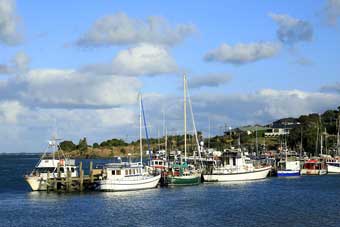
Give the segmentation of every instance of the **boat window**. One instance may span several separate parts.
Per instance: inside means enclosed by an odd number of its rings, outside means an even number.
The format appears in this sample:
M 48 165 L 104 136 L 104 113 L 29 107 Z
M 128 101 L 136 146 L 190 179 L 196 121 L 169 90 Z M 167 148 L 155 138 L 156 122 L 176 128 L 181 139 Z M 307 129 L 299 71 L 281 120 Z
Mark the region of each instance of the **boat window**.
M 72 167 L 71 170 L 72 173 L 76 170 Z
M 128 175 L 128 170 L 125 170 L 125 175 Z
M 64 173 L 64 168 L 62 166 L 60 169 L 61 174 L 62 173 Z
M 116 175 L 121 175 L 121 170 L 117 170 L 116 173 Z
M 135 169 L 133 169 L 133 173 L 132 171 L 133 175 L 137 174 L 135 172 Z
M 131 175 L 132 174 L 132 170 L 130 168 L 129 170 L 129 174 Z
M 116 175 L 116 171 L 114 170 L 112 170 L 112 175 Z
M 233 166 L 236 166 L 236 158 L 234 156 L 232 159 Z

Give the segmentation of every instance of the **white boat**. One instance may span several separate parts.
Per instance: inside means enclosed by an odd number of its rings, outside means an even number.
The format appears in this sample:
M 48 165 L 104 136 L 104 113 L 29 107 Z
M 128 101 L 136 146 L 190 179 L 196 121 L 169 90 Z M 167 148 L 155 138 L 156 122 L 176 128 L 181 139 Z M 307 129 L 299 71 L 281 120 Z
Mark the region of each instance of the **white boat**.
M 141 163 L 128 163 L 125 162 L 121 163 L 109 163 L 104 166 L 104 174 L 102 179 L 98 183 L 97 189 L 103 191 L 126 191 L 147 189 L 156 188 L 160 179 L 161 175 L 154 176 L 149 174 L 145 169 Z
M 279 164 L 279 168 L 277 172 L 277 176 L 280 177 L 298 176 L 300 176 L 300 161 L 285 161 Z M 280 164 L 283 164 L 282 167 Z
M 327 166 L 327 172 L 331 174 L 340 174 L 340 164 L 339 160 L 335 160 L 337 161 L 332 161 L 326 162 Z
M 327 166 L 327 172 L 331 174 L 340 174 L 340 157 L 338 156 L 337 156 L 334 158 L 330 156 L 325 158 Z
M 257 167 L 254 166 L 251 159 L 243 155 L 241 151 L 235 150 L 230 150 L 223 153 L 222 158 L 222 163 L 217 167 L 218 163 L 209 170 L 211 171 L 204 174 L 203 173 L 204 181 L 211 182 L 221 182 L 236 181 L 240 181 L 257 180 L 266 178 L 268 174 L 271 169 L 271 166 Z
M 287 177 L 296 176 L 300 176 L 300 169 L 301 169 L 299 160 L 297 160 L 296 156 L 292 156 L 288 157 L 288 149 L 286 149 L 285 152 L 285 159 L 278 162 L 278 166 L 277 175 L 279 177 Z
M 52 149 L 52 153 L 48 154 L 46 150 L 31 173 L 25 176 L 25 180 L 33 191 L 43 191 L 47 190 L 47 182 L 48 178 L 52 179 L 57 177 L 67 177 L 68 172 L 70 177 L 77 177 L 78 175 L 77 167 L 75 164 L 75 160 L 66 158 L 63 154 L 57 158 L 55 156 L 55 151 L 58 151 L 59 145 L 56 138 L 52 138 L 49 142 L 47 150 Z M 59 176 L 57 171 L 59 165 L 60 170 Z M 52 157 L 47 157 L 50 155 Z
M 155 188 L 158 184 L 160 180 L 161 176 L 160 174 L 154 175 L 150 174 L 147 169 L 143 165 L 142 135 L 142 113 L 143 115 L 142 107 L 142 97 L 140 94 L 140 112 L 139 116 L 140 132 L 140 162 L 136 163 L 127 162 L 117 163 L 110 163 L 105 165 L 102 178 L 97 182 L 97 189 L 101 191 L 124 191 L 139 190 Z

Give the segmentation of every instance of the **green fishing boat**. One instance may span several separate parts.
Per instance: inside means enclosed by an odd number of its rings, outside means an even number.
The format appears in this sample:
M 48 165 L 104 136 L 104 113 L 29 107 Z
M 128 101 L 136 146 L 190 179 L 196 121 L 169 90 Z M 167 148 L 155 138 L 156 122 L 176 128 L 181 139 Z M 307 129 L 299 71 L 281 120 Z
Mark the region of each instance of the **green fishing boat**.
M 196 170 L 193 166 L 189 166 L 186 161 L 187 159 L 187 119 L 186 112 L 187 90 L 187 80 L 185 74 L 184 77 L 184 155 L 185 159 L 183 163 L 181 158 L 180 164 L 174 164 L 171 169 L 168 176 L 167 177 L 167 182 L 169 186 L 190 186 L 197 185 L 201 183 L 201 176 L 200 172 Z M 196 139 L 197 147 L 199 150 L 196 127 L 194 121 L 193 113 L 190 99 L 190 95 L 189 97 L 189 104 L 191 112 L 194 130 Z
M 172 174 L 168 176 L 168 185 L 171 186 L 188 186 L 197 185 L 201 183 L 201 178 L 200 174 L 190 171 L 189 168 L 190 168 L 186 162 L 185 163 L 179 164 L 174 164 L 172 167 L 172 172 L 169 173 Z

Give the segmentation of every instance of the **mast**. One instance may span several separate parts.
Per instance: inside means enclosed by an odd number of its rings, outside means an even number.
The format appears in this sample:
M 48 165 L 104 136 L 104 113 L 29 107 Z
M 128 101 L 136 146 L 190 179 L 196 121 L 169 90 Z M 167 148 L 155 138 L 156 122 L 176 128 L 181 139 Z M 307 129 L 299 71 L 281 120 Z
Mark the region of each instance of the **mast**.
M 317 155 L 318 146 L 319 134 L 319 122 L 317 122 L 317 134 L 316 138 L 315 151 L 315 155 Z
M 258 156 L 258 138 L 257 125 L 255 125 L 256 135 L 255 133 L 256 137 L 256 156 Z
M 185 74 L 183 79 L 184 85 L 184 101 L 183 99 L 184 103 L 184 147 L 185 161 L 187 161 L 187 124 L 186 120 L 187 122 L 186 115 L 186 93 L 187 95 L 186 90 L 186 76 Z
M 165 128 L 165 152 L 167 152 L 167 145 L 168 141 L 167 134 L 167 128 Z
M 143 95 L 139 94 L 139 106 L 140 110 L 139 115 L 139 126 L 140 132 L 139 130 L 140 144 L 140 160 L 142 166 L 142 164 L 143 149 L 142 147 L 143 143 L 142 145 L 142 96 Z
M 339 155 L 340 151 L 339 153 L 340 149 L 340 115 L 339 115 L 338 119 L 338 123 L 337 138 L 337 155 Z
M 302 134 L 303 136 L 302 132 L 303 134 L 302 130 L 302 126 L 301 127 L 300 143 L 300 159 L 303 151 L 303 139 Z
M 200 161 L 201 159 L 201 164 L 203 165 L 201 157 L 201 147 L 199 143 L 198 138 L 196 126 L 193 113 L 192 104 L 189 92 L 187 88 L 187 80 L 186 82 L 186 87 L 188 98 L 190 111 L 192 122 L 195 138 L 198 152 L 199 156 Z M 194 152 L 195 164 L 196 162 L 196 157 Z
M 208 116 L 208 126 L 209 124 L 208 133 L 208 149 L 210 149 L 210 143 L 211 131 L 210 133 L 211 127 L 210 119 Z

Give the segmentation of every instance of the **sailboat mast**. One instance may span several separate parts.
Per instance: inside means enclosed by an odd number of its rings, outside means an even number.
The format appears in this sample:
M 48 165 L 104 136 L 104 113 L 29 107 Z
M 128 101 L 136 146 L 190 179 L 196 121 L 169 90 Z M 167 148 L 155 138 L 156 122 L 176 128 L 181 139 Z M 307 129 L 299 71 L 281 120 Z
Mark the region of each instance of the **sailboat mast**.
M 140 132 L 139 130 L 140 144 L 140 161 L 142 165 L 142 163 L 143 159 L 142 161 L 143 150 L 142 145 L 143 147 L 142 140 L 142 96 L 140 93 L 139 97 L 140 101 L 139 99 L 139 106 L 140 110 L 139 115 L 139 126 Z
M 300 158 L 302 156 L 303 148 L 303 134 L 302 127 L 301 125 L 301 129 L 300 142 Z
M 186 91 L 187 87 L 186 89 L 186 75 L 184 75 L 184 81 L 183 79 L 184 85 L 184 101 L 183 99 L 184 103 L 184 149 L 185 161 L 187 161 L 187 121 L 186 116 L 187 118 L 186 113 L 186 93 L 187 95 Z
M 165 130 L 165 152 L 167 152 L 167 145 L 168 141 L 167 134 L 167 127 Z
M 339 155 L 340 147 L 340 115 L 339 115 L 338 119 L 338 123 L 337 138 L 337 155 Z

